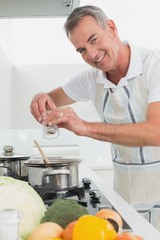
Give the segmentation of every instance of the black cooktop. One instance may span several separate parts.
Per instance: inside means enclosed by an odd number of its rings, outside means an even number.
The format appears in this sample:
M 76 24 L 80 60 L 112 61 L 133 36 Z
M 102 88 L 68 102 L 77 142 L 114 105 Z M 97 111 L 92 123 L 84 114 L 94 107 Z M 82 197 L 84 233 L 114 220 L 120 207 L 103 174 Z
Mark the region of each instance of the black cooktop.
M 43 188 L 41 187 L 35 188 L 35 189 L 39 194 L 42 198 L 47 207 L 48 206 L 51 205 L 54 201 L 54 200 L 58 198 L 69 199 L 75 199 L 78 203 L 87 208 L 89 214 L 94 215 L 101 209 L 107 208 L 110 209 L 117 211 L 103 194 L 99 191 L 94 183 L 88 178 L 83 178 L 78 187 L 72 189 L 66 190 L 68 191 L 55 192 L 53 187 L 49 185 L 43 186 Z M 127 224 L 123 218 L 122 217 L 123 223 L 123 231 L 132 231 L 131 227 Z

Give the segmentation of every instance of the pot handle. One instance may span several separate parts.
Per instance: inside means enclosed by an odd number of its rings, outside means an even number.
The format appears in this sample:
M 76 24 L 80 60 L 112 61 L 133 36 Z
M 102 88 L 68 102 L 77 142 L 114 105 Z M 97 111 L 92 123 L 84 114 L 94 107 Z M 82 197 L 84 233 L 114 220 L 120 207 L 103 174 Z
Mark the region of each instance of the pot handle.
M 45 176 L 56 175 L 61 175 L 61 174 L 65 175 L 69 175 L 72 173 L 68 170 L 70 169 L 51 169 L 53 170 L 48 170 L 44 172 L 44 176 L 47 177 Z

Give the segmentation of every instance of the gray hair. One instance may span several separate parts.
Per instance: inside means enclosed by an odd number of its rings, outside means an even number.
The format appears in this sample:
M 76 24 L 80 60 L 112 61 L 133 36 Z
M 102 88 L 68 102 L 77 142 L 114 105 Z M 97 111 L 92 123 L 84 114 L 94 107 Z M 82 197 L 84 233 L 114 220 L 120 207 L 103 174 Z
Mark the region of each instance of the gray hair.
M 68 17 L 64 26 L 65 31 L 68 37 L 69 37 L 69 35 L 74 29 L 78 24 L 81 19 L 86 16 L 92 16 L 103 29 L 107 28 L 106 27 L 106 22 L 108 19 L 107 15 L 103 12 L 103 10 L 98 7 L 89 5 L 85 5 L 85 6 L 75 8 Z

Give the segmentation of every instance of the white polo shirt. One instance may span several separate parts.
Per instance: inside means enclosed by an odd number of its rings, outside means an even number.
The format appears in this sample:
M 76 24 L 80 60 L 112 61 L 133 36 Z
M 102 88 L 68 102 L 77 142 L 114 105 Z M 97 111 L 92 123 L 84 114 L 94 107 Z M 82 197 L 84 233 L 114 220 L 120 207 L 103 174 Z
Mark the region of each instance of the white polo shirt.
M 158 49 L 151 50 L 142 48 L 138 48 L 130 44 L 129 43 L 131 50 L 131 56 L 130 65 L 126 76 L 119 81 L 118 85 L 115 85 L 109 81 L 106 77 L 105 73 L 97 69 L 91 67 L 79 74 L 75 76 L 68 82 L 63 86 L 63 89 L 67 95 L 76 101 L 85 101 L 90 100 L 95 104 L 96 90 L 96 82 L 104 85 L 104 88 L 111 88 L 115 90 L 127 84 L 128 80 L 139 75 L 143 73 L 144 77 L 144 81 L 145 85 L 149 92 L 148 99 L 148 103 L 160 100 L 160 96 L 159 92 L 160 88 L 160 81 L 159 77 L 160 71 L 160 50 Z
M 63 89 L 68 96 L 76 101 L 84 101 L 91 100 L 98 110 L 103 121 L 107 123 L 119 124 L 143 122 L 146 118 L 147 105 L 152 102 L 160 101 L 160 50 L 152 50 L 134 47 L 129 43 L 131 50 L 131 56 L 129 68 L 126 76 L 119 81 L 118 85 L 115 85 L 108 80 L 105 73 L 97 69 L 91 68 L 79 74 L 73 78 L 63 86 Z M 111 149 L 114 169 L 115 185 L 115 189 L 129 202 L 137 207 L 147 208 L 154 205 L 160 201 L 160 181 L 156 181 L 160 176 L 160 147 L 129 147 L 116 144 L 111 144 Z M 98 101 L 100 108 L 96 106 Z
M 118 85 L 115 85 L 106 78 L 106 74 L 101 71 L 97 69 L 91 68 L 79 74 L 73 78 L 63 86 L 63 89 L 68 96 L 76 101 L 84 101 L 91 100 L 95 106 L 97 101 L 99 101 L 103 111 L 100 114 L 103 121 L 107 123 L 117 124 L 141 122 L 145 120 L 146 116 L 147 105 L 152 102 L 160 101 L 160 50 L 152 50 L 140 48 L 135 47 L 130 44 L 131 52 L 131 56 L 130 65 L 126 76 L 119 81 Z M 158 151 L 158 156 L 151 160 L 151 155 L 150 151 L 146 147 L 146 152 L 148 156 L 143 156 L 144 160 L 139 157 L 137 159 L 137 152 L 136 148 L 130 149 L 129 153 L 126 147 L 119 146 L 119 153 L 118 155 L 112 151 L 113 160 L 118 157 L 118 161 L 123 162 L 147 162 L 160 160 L 160 151 Z M 101 96 L 97 100 L 97 84 L 100 84 L 103 89 L 101 92 L 103 96 Z M 121 153 L 127 150 L 128 153 L 126 157 Z M 128 154 L 130 156 L 128 159 Z M 157 147 L 154 149 L 157 150 Z

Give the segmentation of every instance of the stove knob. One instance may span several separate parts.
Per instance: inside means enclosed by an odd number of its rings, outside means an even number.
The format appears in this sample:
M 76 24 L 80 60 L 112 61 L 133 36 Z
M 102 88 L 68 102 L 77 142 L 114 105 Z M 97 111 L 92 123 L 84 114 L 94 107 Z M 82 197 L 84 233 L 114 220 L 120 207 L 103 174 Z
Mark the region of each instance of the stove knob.
M 104 204 L 106 205 L 99 205 L 98 208 L 99 210 L 106 209 L 112 209 L 111 205 L 110 205 Z
M 83 185 L 85 188 L 86 189 L 90 189 L 91 180 L 88 178 L 83 178 L 82 181 Z
M 99 200 L 101 196 L 98 190 L 92 190 L 92 188 L 89 192 L 89 196 L 90 195 L 92 199 L 97 200 L 95 199 Z

